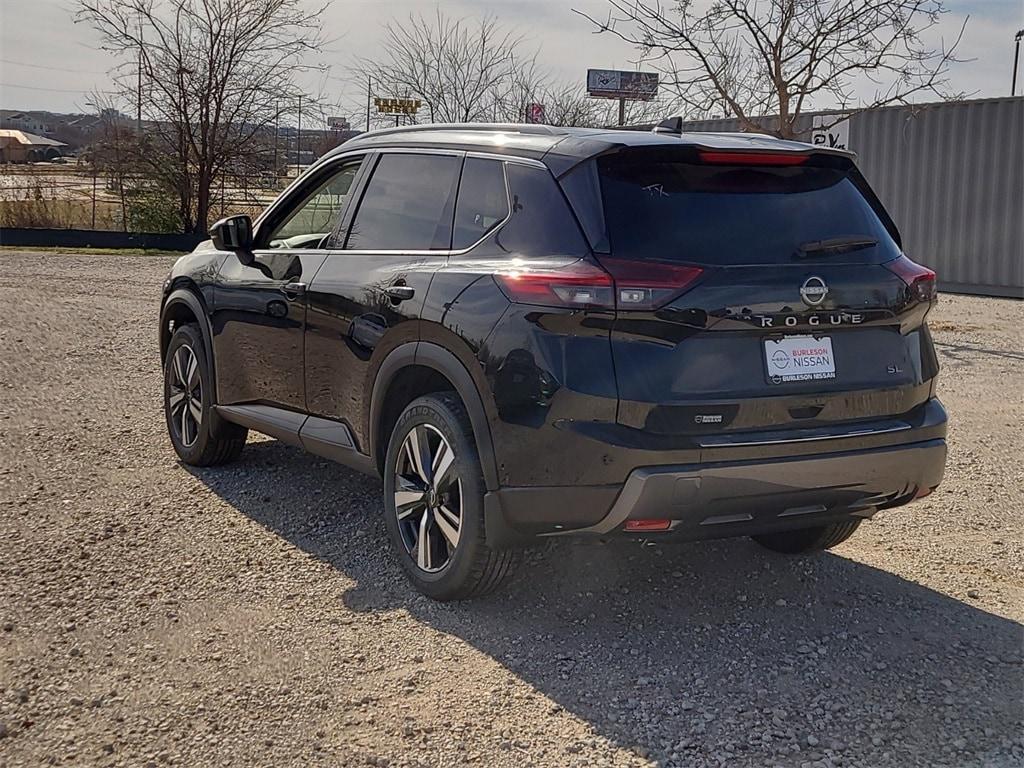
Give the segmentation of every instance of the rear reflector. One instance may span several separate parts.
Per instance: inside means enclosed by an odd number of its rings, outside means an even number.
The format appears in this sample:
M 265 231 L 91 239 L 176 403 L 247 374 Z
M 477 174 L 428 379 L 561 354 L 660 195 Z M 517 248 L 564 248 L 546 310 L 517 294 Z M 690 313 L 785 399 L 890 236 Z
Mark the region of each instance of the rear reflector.
M 680 295 L 692 285 L 703 272 L 700 267 L 634 260 L 602 258 L 600 267 L 583 259 L 563 268 L 533 268 L 527 265 L 521 270 L 498 273 L 494 276 L 506 297 L 513 302 L 533 305 L 576 308 L 634 310 L 657 309 Z
M 809 155 L 796 153 L 728 151 L 699 151 L 699 157 L 702 162 L 712 164 L 779 166 L 788 166 L 801 165 L 807 161 Z
M 668 530 L 671 526 L 671 520 L 665 519 L 638 519 L 636 520 L 628 520 L 625 525 L 625 530 L 630 532 L 649 531 L 661 531 Z
M 931 270 L 916 263 L 904 255 L 883 265 L 889 270 L 898 276 L 910 287 L 911 296 L 918 301 L 927 302 L 935 300 L 937 293 L 936 273 Z

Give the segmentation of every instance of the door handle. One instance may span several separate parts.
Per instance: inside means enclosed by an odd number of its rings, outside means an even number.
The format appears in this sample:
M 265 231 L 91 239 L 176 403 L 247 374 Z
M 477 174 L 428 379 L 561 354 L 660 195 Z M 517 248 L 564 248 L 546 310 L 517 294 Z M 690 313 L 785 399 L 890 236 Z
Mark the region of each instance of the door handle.
M 415 288 L 405 285 L 393 285 L 385 288 L 384 293 L 390 297 L 393 301 L 398 302 L 404 301 L 413 298 L 415 294 Z
M 304 294 L 307 286 L 305 283 L 299 282 L 288 282 L 281 286 L 281 290 L 290 298 L 294 298 Z

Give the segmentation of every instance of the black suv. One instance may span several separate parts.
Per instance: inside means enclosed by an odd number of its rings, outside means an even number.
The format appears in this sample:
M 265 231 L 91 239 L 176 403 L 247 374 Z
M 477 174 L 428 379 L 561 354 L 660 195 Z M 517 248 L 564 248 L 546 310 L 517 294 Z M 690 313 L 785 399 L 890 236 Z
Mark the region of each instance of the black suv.
M 935 395 L 937 360 L 925 319 L 936 298 L 936 275 L 903 255 L 898 230 L 847 153 L 758 135 L 622 131 L 507 125 L 432 125 L 370 132 L 336 149 L 304 173 L 255 221 L 235 215 L 211 227 L 212 240 L 178 261 L 165 283 L 159 323 L 167 424 L 176 453 L 189 465 L 214 465 L 237 458 L 251 429 L 383 478 L 385 523 L 398 557 L 415 587 L 437 600 L 456 599 L 487 593 L 510 574 L 526 541 L 565 535 L 705 538 L 750 536 L 771 549 L 797 554 L 845 541 L 865 518 L 929 494 L 941 482 L 946 456 L 946 415 Z

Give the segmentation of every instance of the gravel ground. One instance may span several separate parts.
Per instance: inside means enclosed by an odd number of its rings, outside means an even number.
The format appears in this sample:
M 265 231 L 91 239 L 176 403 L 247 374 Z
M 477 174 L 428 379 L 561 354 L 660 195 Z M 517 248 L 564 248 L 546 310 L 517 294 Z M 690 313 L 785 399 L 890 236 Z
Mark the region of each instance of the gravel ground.
M 1024 302 L 944 296 L 931 322 L 944 368 L 940 392 L 951 413 L 950 459 L 944 486 L 924 502 L 883 514 L 834 552 L 797 560 L 773 555 L 746 541 L 672 545 L 564 543 L 538 557 L 505 593 L 469 604 L 435 605 L 411 592 L 386 547 L 377 482 L 270 440 L 253 438 L 238 465 L 193 471 L 176 462 L 162 423 L 155 325 L 159 288 L 172 260 L 160 257 L 64 256 L 0 252 L 0 575 L 0 765 L 387 766 L 1018 766 L 1024 764 L 1022 434 Z

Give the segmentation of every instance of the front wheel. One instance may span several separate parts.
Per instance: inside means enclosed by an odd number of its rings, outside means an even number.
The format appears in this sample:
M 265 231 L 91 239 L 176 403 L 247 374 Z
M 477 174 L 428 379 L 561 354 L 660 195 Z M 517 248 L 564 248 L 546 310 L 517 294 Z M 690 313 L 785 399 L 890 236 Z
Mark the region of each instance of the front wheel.
M 248 434 L 245 428 L 229 423 L 218 417 L 213 407 L 212 378 L 206 359 L 201 333 L 196 325 L 186 324 L 176 329 L 169 343 L 164 363 L 164 408 L 168 432 L 177 455 L 184 463 L 195 466 L 211 466 L 234 461 L 243 449 Z
M 483 512 L 484 480 L 469 418 L 461 401 L 454 393 L 438 393 L 419 398 L 404 409 L 391 435 L 385 460 L 384 483 L 386 525 L 392 545 L 409 580 L 420 592 L 438 601 L 458 600 L 481 596 L 495 590 L 510 576 L 519 559 L 518 551 L 491 549 L 485 539 Z
M 861 520 L 853 520 L 826 525 L 795 530 L 756 535 L 751 537 L 758 543 L 770 550 L 787 554 L 800 554 L 828 549 L 845 541 L 856 531 L 860 524 Z

